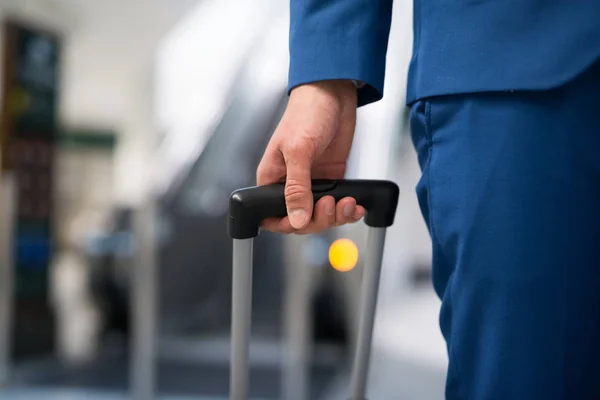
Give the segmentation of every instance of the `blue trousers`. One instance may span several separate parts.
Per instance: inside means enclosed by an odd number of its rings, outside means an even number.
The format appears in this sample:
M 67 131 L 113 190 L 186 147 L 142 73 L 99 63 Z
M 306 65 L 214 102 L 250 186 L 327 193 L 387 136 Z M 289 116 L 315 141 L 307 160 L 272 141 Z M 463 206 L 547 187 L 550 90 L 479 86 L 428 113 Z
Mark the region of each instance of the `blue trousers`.
M 515 91 L 445 96 L 426 99 L 414 104 L 411 113 L 411 130 L 423 173 L 417 188 L 418 199 L 433 241 L 433 285 L 442 302 L 440 324 L 449 355 L 446 395 L 447 400 L 600 400 L 600 61 L 567 84 L 544 91 Z

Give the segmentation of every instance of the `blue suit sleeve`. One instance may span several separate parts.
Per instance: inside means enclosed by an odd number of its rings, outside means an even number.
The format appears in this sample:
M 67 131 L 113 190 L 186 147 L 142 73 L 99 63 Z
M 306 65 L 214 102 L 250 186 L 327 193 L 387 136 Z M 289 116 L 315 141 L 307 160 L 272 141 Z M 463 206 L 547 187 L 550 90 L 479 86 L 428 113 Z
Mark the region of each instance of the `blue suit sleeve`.
M 383 96 L 386 58 L 393 0 L 290 0 L 290 63 L 288 92 L 298 85 L 317 81 L 337 79 L 357 80 L 366 84 L 358 90 L 358 107 L 380 100 Z

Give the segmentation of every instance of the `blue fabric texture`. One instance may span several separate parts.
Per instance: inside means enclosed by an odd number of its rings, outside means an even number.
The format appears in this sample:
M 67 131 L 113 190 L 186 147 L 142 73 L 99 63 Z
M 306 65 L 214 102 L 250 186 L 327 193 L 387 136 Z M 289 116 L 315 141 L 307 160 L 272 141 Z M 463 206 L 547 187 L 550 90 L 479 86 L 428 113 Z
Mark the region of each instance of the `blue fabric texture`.
M 549 89 L 567 82 L 591 65 L 600 55 L 600 0 L 509 0 L 505 1 L 485 0 L 414 0 L 414 51 L 408 78 L 407 103 L 432 96 L 494 91 Z M 368 84 L 358 91 L 359 106 L 369 104 L 382 98 L 384 90 L 385 63 L 392 9 L 392 0 L 290 0 L 291 11 L 289 90 L 303 83 L 333 79 L 348 79 L 362 81 Z
M 600 230 L 600 61 L 566 84 L 547 91 L 522 91 L 444 96 L 417 101 L 411 110 L 411 129 L 423 174 L 417 188 L 418 198 L 433 241 L 433 278 L 435 290 L 442 300 L 440 326 L 448 345 L 449 359 L 446 400 L 501 400 L 542 399 L 547 400 L 600 399 Z
M 391 22 L 392 0 L 290 0 L 290 50 L 289 91 L 300 84 L 333 79 L 345 79 L 364 82 L 365 86 L 359 89 L 359 105 L 364 105 L 382 99 L 383 93 L 386 55 Z

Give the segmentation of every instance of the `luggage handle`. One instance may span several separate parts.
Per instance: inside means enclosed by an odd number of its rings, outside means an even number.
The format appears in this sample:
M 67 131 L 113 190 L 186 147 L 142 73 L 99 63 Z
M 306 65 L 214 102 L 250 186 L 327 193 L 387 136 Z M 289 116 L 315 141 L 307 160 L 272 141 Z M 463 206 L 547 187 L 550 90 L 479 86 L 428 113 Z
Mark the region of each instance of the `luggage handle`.
M 393 182 L 382 180 L 312 180 L 312 190 L 315 203 L 324 196 L 333 196 L 336 202 L 346 197 L 351 197 L 366 210 L 365 223 L 372 227 L 387 227 L 393 225 L 399 193 L 398 186 Z M 247 239 L 257 236 L 262 221 L 270 217 L 285 217 L 287 213 L 284 194 L 285 186 L 284 182 L 266 186 L 254 187 L 238 190 L 232 193 L 229 204 L 228 230 L 231 237 L 235 239 Z
M 266 218 L 287 216 L 284 193 L 285 184 L 279 183 L 270 185 L 252 187 L 238 190 L 232 193 L 229 200 L 228 231 L 233 240 L 233 269 L 230 392 L 230 400 L 247 400 L 249 393 L 248 387 L 249 365 L 248 358 L 251 329 L 252 279 L 252 266 L 253 238 L 258 236 L 261 224 Z M 346 197 L 352 197 L 366 210 L 365 221 L 369 231 L 364 260 L 357 345 L 352 371 L 351 386 L 352 400 L 365 400 L 372 337 L 386 230 L 394 221 L 399 195 L 399 188 L 394 182 L 381 180 L 312 180 L 312 190 L 315 203 L 324 196 L 333 196 L 336 202 Z

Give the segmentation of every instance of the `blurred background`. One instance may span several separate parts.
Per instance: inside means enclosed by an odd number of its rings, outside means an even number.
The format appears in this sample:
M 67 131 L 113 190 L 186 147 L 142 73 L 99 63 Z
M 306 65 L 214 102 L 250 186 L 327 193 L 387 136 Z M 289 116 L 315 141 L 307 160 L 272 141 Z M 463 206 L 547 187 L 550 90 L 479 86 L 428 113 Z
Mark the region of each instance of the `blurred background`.
M 255 183 L 255 170 L 265 146 L 286 105 L 288 3 L 275 0 L 0 0 L 0 399 L 53 400 L 110 399 L 228 399 L 228 379 L 232 245 L 225 229 L 228 196 L 232 191 Z M 389 48 L 385 100 L 361 109 L 347 177 L 391 179 L 400 184 L 401 198 L 395 225 L 388 230 L 375 332 L 369 392 L 374 399 L 442 400 L 447 356 L 437 322 L 439 303 L 430 285 L 430 243 L 413 191 L 420 174 L 410 139 L 404 95 L 412 44 L 412 0 L 396 0 Z M 286 237 L 264 234 L 255 241 L 253 331 L 250 355 L 252 399 L 329 400 L 346 399 L 356 322 L 366 227 L 362 223 L 310 237 Z M 348 239 L 358 247 L 359 260 L 348 272 L 335 269 L 329 258 L 330 248 L 340 239 Z

